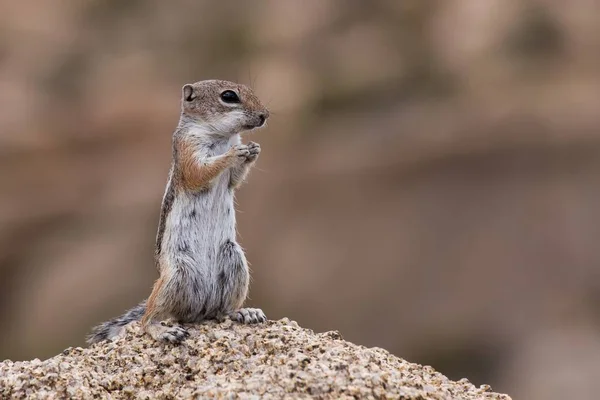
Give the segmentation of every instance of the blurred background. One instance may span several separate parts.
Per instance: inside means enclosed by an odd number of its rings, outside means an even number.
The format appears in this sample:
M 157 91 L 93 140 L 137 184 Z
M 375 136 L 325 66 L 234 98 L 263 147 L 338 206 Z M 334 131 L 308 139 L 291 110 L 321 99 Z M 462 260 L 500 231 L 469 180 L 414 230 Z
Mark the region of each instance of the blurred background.
M 248 184 L 238 192 L 240 240 L 254 269 L 250 304 L 262 307 L 271 319 L 288 317 L 315 331 L 340 330 L 345 339 L 367 346 L 380 346 L 403 358 L 432 366 L 453 379 L 466 378 L 523 399 L 592 398 L 600 369 L 600 3 L 592 0 L 556 0 L 354 1 L 350 0 L 268 1 L 21 1 L 0 0 L 0 359 L 48 358 L 69 346 L 81 346 L 92 325 L 117 315 L 147 296 L 157 275 L 152 258 L 160 205 L 171 157 L 171 136 L 179 117 L 182 84 L 215 77 L 250 84 L 273 112 L 268 127 L 250 135 L 264 150 Z

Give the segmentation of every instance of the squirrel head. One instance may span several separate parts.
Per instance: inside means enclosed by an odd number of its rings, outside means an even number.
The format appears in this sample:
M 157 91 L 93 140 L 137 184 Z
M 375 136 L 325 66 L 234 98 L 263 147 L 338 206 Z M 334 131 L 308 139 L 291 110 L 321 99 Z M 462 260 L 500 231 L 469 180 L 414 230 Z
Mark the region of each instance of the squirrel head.
M 182 89 L 182 116 L 188 118 L 201 125 L 206 129 L 216 134 L 233 134 L 263 126 L 269 116 L 269 112 L 249 87 L 244 85 L 222 80 L 207 80 L 184 85 Z

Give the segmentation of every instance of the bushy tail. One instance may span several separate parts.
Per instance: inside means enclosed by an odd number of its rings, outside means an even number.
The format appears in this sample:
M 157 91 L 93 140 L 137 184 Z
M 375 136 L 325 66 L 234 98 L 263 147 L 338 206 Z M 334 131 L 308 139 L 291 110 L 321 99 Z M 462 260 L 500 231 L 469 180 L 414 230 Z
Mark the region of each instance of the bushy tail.
M 97 343 L 105 340 L 109 340 L 118 337 L 124 332 L 125 326 L 132 322 L 140 320 L 144 314 L 146 309 L 146 300 L 128 311 L 121 316 L 103 323 L 95 327 L 87 338 L 87 343 L 90 344 Z

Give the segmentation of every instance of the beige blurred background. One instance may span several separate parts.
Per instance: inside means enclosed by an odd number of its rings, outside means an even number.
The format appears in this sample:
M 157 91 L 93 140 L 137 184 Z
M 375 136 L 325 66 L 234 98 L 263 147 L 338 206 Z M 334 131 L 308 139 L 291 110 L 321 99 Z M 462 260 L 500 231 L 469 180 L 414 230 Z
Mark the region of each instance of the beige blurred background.
M 264 150 L 248 184 L 238 194 L 240 240 L 254 269 L 250 304 L 262 307 L 273 320 L 287 316 L 316 331 L 339 329 L 345 338 L 360 344 L 381 347 L 411 361 L 430 364 L 451 378 L 466 378 L 523 399 L 593 398 L 593 384 L 600 379 L 600 5 L 594 0 L 420 0 L 356 1 L 346 0 L 216 1 L 24 1 L 0 0 L 0 359 L 46 358 L 69 346 L 82 345 L 91 326 L 119 314 L 148 295 L 156 273 L 152 259 L 159 210 L 170 160 L 170 139 L 179 115 L 180 88 L 184 83 L 216 77 L 251 84 L 273 112 L 268 127 L 251 135 Z

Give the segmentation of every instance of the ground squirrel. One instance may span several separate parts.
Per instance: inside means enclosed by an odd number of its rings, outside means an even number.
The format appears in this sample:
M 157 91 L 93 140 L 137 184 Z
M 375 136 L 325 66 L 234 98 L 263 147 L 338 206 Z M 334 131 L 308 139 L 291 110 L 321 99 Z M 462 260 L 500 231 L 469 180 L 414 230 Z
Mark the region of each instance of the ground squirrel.
M 243 181 L 260 153 L 260 145 L 250 142 L 246 145 L 241 143 L 240 132 L 263 126 L 270 113 L 250 89 L 243 85 L 221 80 L 208 80 L 182 86 L 182 109 L 179 123 L 173 135 L 173 158 L 168 181 L 163 199 L 155 248 L 155 261 L 160 274 L 148 299 L 119 317 L 97 326 L 88 338 L 88 344 L 122 336 L 127 324 L 141 319 L 145 331 L 156 340 L 178 343 L 187 337 L 187 331 L 180 324 L 227 317 L 246 324 L 267 321 L 261 309 L 242 308 L 248 292 L 249 272 L 244 252 L 236 241 L 236 223 L 234 205 L 234 191 Z

